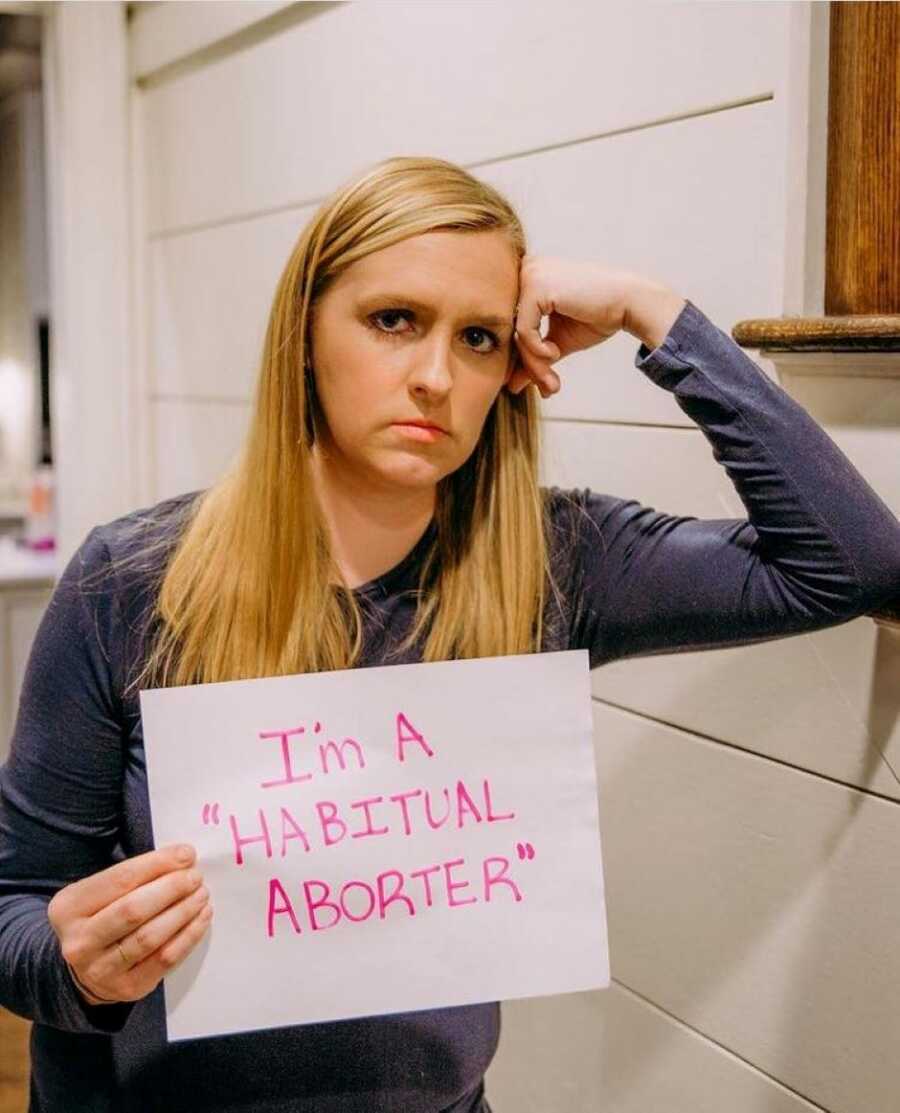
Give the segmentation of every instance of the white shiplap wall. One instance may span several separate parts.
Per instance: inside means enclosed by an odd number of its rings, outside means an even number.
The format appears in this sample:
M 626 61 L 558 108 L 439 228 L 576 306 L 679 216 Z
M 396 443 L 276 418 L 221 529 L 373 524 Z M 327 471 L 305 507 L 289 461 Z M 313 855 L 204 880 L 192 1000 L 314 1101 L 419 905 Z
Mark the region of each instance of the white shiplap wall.
M 130 26 L 132 69 L 141 357 L 133 372 L 145 392 L 144 503 L 208 484 L 241 444 L 274 284 L 300 230 L 321 196 L 371 162 L 398 153 L 430 153 L 458 161 L 506 192 L 524 218 L 532 252 L 587 257 L 657 277 L 690 298 L 726 331 L 736 319 L 797 311 L 797 257 L 813 274 L 815 229 L 791 248 L 802 197 L 787 174 L 804 128 L 808 43 L 821 55 L 823 5 L 527 3 L 202 4 L 137 5 Z M 592 674 L 614 985 L 606 992 L 510 1002 L 487 1090 L 497 1113 L 701 1113 L 794 1113 L 819 1107 L 837 1113 L 897 1113 L 900 1088 L 900 896 L 893 864 L 900 839 L 900 786 L 881 754 L 900 770 L 900 729 L 895 709 L 898 648 L 866 618 L 827 631 L 752 647 L 617 662 Z M 545 479 L 633 497 L 671 513 L 743 518 L 743 506 L 701 435 L 672 400 L 632 368 L 636 341 L 619 336 L 560 365 L 564 390 L 546 404 Z M 897 448 L 897 388 L 890 379 L 837 379 L 804 380 L 804 401 L 894 509 L 900 508 L 900 476 L 881 461 Z

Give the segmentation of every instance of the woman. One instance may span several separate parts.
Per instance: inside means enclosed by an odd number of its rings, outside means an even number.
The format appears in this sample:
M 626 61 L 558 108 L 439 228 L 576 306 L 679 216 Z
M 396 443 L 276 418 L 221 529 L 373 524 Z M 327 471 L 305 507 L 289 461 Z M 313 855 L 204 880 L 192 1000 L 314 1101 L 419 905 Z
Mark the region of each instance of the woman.
M 488 1109 L 482 1080 L 500 1037 L 497 1002 L 276 1029 L 166 1044 L 162 978 L 194 948 L 214 920 L 196 861 L 152 842 L 137 692 L 142 688 L 414 661 L 587 647 L 592 668 L 616 658 L 751 643 L 835 625 L 870 611 L 897 593 L 900 582 L 900 523 L 820 427 L 689 300 L 632 273 L 527 255 L 522 227 L 504 198 L 457 166 L 431 158 L 395 158 L 379 164 L 329 198 L 300 236 L 275 293 L 250 429 L 240 456 L 218 483 L 93 528 L 65 570 L 32 645 L 8 762 L 0 775 L 0 1003 L 32 1020 L 32 1111 L 110 1110 L 460 1113 Z M 748 521 L 669 516 L 627 498 L 538 486 L 538 402 L 561 385 L 552 363 L 622 330 L 641 340 L 634 364 L 697 421 L 748 510 Z

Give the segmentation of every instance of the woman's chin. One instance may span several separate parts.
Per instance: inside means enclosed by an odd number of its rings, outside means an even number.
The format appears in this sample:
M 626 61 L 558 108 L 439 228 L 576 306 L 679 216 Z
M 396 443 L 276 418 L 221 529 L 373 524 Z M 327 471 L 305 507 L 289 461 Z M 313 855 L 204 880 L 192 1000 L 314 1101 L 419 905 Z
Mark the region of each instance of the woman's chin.
M 403 458 L 396 458 L 389 462 L 382 463 L 376 470 L 381 482 L 408 489 L 422 489 L 433 488 L 448 473 L 446 466 L 442 467 L 433 462 L 408 454 L 403 454 Z
M 327 469 L 348 479 L 354 475 L 357 482 L 363 482 L 378 487 L 391 487 L 408 491 L 433 489 L 442 478 L 452 470 L 446 458 L 439 459 L 435 453 L 433 459 L 420 450 L 391 447 L 388 451 L 356 452 L 341 451 L 336 445 L 324 451 L 319 445 L 319 451 L 314 450 L 318 465 L 327 464 Z

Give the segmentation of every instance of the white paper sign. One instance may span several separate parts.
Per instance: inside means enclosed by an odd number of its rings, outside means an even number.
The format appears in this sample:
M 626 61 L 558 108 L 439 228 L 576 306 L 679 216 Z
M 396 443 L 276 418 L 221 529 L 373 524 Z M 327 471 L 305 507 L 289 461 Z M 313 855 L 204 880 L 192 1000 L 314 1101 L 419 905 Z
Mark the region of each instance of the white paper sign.
M 140 691 L 155 846 L 183 840 L 193 843 L 214 910 L 213 923 L 196 949 L 165 980 L 168 1039 L 174 1040 L 298 1024 L 602 988 L 610 982 L 587 651 L 574 651 L 387 666 Z

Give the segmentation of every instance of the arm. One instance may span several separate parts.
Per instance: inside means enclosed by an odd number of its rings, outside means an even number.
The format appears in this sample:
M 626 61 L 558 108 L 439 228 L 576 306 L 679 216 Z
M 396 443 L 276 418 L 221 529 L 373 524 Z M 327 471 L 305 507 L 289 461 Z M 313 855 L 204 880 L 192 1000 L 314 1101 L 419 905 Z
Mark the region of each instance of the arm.
M 590 651 L 591 668 L 617 658 L 749 644 L 835 625 L 875 610 L 900 592 L 900 522 L 815 420 L 688 299 L 680 310 L 670 302 L 648 326 L 645 305 L 640 326 L 651 339 L 667 313 L 678 312 L 668 332 L 655 350 L 642 341 L 634 365 L 657 385 L 673 393 L 681 409 L 697 423 L 747 509 L 747 519 L 704 519 L 666 514 L 637 502 L 584 490 L 572 492 L 582 578 L 573 618 L 572 645 Z
M 112 664 L 113 601 L 106 587 L 82 588 L 83 577 L 107 565 L 108 552 L 98 527 L 90 532 L 62 574 L 38 628 L 26 668 L 8 761 L 0 770 L 0 1004 L 25 1018 L 70 1031 L 94 1034 L 122 1029 L 134 1003 L 90 1006 L 76 988 L 47 915 L 47 905 L 57 889 L 112 864 L 120 826 L 124 744 Z

